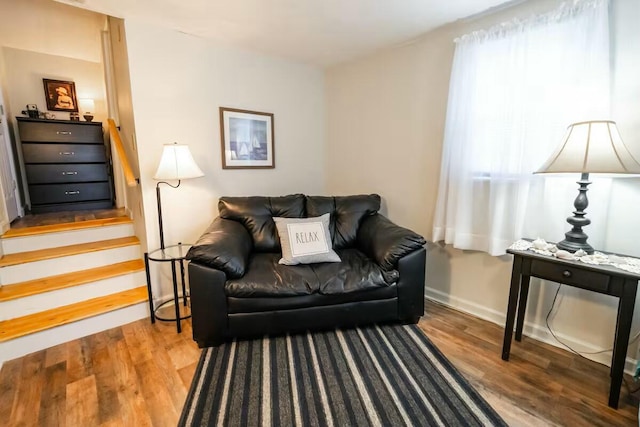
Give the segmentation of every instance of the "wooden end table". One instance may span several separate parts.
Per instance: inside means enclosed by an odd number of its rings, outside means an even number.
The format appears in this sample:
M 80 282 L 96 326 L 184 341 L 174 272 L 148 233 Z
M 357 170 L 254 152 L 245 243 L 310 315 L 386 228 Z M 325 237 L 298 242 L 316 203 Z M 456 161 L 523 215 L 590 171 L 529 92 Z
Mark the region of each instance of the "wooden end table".
M 587 264 L 579 261 L 565 260 L 538 254 L 532 251 L 507 249 L 514 257 L 502 353 L 502 359 L 508 362 L 509 358 L 515 319 L 517 310 L 517 321 L 515 327 L 515 340 L 521 341 L 525 313 L 531 276 L 607 295 L 618 297 L 619 301 L 611 367 L 611 380 L 608 405 L 617 410 L 623 377 L 636 295 L 640 274 L 628 272 L 611 266 Z

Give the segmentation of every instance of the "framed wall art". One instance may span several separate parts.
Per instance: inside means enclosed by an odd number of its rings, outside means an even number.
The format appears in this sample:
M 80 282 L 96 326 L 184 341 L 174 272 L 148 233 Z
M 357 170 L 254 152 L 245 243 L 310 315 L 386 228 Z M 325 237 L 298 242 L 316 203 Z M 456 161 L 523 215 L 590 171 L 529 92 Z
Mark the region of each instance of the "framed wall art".
M 222 160 L 223 169 L 275 168 L 274 144 L 274 114 L 268 113 L 220 107 L 220 117 Z
M 75 83 L 71 81 L 54 80 L 48 79 L 43 79 L 44 88 L 47 105 L 47 109 L 51 111 L 57 111 L 78 112 L 78 106 L 75 87 Z

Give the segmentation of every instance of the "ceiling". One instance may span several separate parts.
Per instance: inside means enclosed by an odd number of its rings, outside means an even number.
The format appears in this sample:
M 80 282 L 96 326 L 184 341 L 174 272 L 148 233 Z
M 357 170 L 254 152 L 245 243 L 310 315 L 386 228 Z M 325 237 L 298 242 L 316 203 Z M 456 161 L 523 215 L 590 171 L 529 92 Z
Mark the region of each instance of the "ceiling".
M 94 11 L 126 19 L 141 19 L 162 26 L 205 38 L 224 42 L 243 48 L 323 66 L 327 66 L 365 55 L 376 50 L 408 41 L 441 25 L 482 12 L 505 3 L 507 0 L 56 0 Z

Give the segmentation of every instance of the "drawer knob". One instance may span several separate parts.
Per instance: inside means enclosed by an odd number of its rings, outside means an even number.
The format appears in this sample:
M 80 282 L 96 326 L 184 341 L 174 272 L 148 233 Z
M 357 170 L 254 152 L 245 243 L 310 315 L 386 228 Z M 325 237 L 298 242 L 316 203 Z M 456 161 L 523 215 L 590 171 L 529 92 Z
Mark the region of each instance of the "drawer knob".
M 66 155 L 64 156 L 68 155 L 72 156 L 76 154 L 75 153 L 71 151 L 72 152 L 59 152 L 59 155 Z
M 71 131 L 57 131 L 56 134 L 61 135 L 71 135 Z
M 76 175 L 79 173 L 76 171 L 64 171 L 63 170 L 62 175 L 66 176 L 67 175 Z
M 571 271 L 567 270 L 565 270 L 564 272 L 563 270 L 562 276 L 566 278 L 570 278 L 572 275 Z
M 75 195 L 80 194 L 80 191 L 76 190 L 72 190 L 74 191 L 65 191 L 65 195 Z

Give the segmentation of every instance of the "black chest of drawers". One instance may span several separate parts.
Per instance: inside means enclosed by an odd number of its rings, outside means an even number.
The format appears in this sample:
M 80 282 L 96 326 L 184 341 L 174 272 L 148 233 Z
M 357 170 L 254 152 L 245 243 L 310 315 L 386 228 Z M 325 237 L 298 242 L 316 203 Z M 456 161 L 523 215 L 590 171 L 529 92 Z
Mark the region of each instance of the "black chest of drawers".
M 101 122 L 82 122 L 55 120 L 43 120 L 17 117 L 31 210 L 34 213 L 110 208 L 114 205 L 109 164 L 106 154 Z

